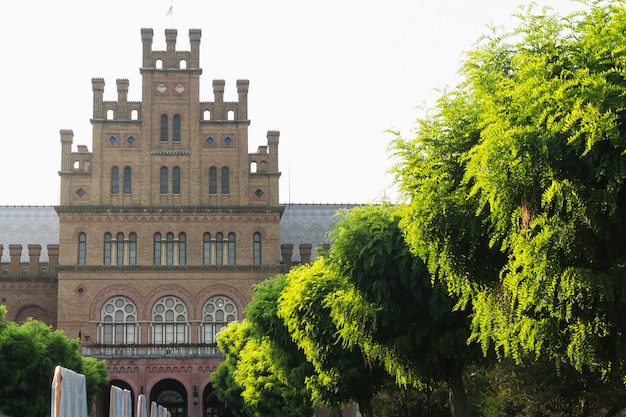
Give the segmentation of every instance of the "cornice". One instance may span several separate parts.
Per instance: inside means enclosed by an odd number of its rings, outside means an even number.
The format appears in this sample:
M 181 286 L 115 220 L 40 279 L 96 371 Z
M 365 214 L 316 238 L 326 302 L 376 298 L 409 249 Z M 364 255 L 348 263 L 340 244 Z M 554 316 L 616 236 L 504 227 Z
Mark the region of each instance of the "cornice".
M 60 265 L 56 268 L 58 272 L 177 272 L 246 272 L 270 272 L 281 273 L 284 267 L 280 264 L 273 264 L 271 265 L 172 265 L 137 265 L 133 266 L 127 265 L 66 265 Z
M 206 213 L 210 214 L 253 213 L 274 213 L 282 215 L 286 206 L 253 206 L 249 205 L 243 206 L 109 206 L 65 206 L 54 206 L 55 210 L 58 214 L 65 213 L 100 213 L 104 214 L 119 213 L 149 213 L 156 214 L 183 213 L 201 214 Z

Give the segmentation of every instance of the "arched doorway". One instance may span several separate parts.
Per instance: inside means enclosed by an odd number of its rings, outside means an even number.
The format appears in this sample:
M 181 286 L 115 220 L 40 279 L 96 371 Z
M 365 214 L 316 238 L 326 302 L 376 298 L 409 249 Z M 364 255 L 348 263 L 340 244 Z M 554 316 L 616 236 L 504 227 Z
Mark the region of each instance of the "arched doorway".
M 204 391 L 203 396 L 203 417 L 231 417 L 231 413 L 227 408 L 217 397 L 215 390 L 213 389 L 212 384 L 208 384 Z
M 111 380 L 107 389 L 102 391 L 99 396 L 97 411 L 96 415 L 100 417 L 108 417 L 110 413 L 110 398 L 111 386 L 116 386 L 122 389 L 130 390 L 131 394 L 131 398 L 133 402 L 132 407 L 133 411 L 135 408 L 135 399 L 136 395 L 129 384 L 121 380 L 112 379 L 114 380 Z
M 158 382 L 153 388 L 150 395 L 150 401 L 153 401 L 162 406 L 167 408 L 171 415 L 171 417 L 187 417 L 187 412 L 186 408 L 187 400 L 187 394 L 183 385 L 175 380 L 168 379 Z

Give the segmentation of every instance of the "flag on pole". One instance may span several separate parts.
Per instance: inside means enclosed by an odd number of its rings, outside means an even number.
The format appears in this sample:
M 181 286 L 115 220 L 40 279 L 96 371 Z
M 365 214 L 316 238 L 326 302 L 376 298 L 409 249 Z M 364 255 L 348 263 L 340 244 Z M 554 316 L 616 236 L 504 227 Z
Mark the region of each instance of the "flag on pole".
M 173 6 L 171 5 L 167 12 L 166 16 L 168 16 L 172 15 L 173 10 Z

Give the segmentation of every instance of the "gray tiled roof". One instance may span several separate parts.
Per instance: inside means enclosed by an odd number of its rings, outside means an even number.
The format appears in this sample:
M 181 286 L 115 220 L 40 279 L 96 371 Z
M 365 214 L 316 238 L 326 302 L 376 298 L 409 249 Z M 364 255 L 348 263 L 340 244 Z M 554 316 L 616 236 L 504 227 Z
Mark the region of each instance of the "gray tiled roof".
M 0 242 L 4 247 L 2 262 L 9 262 L 9 244 L 19 244 L 23 245 L 22 261 L 27 262 L 28 258 L 27 244 L 40 244 L 42 248 L 41 262 L 47 262 L 48 258 L 46 245 L 59 243 L 59 219 L 53 206 L 0 206 Z M 307 243 L 313 245 L 313 256 L 315 256 L 317 246 L 328 242 L 327 233 L 338 220 L 335 215 L 339 209 L 354 207 L 354 205 L 346 204 L 287 204 L 280 223 L 280 244 L 289 243 L 294 244 L 294 261 L 300 261 L 298 248 L 300 244 Z

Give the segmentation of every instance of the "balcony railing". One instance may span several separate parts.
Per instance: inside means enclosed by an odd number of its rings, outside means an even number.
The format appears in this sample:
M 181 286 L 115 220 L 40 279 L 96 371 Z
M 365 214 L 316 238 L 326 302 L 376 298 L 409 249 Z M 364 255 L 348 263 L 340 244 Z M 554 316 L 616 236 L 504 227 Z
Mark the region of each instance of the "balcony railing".
M 148 345 L 83 345 L 81 348 L 83 356 L 101 359 L 146 358 L 222 358 L 226 356 L 218 349 L 216 344 L 199 344 L 193 345 L 189 344 L 155 345 L 152 344 Z

